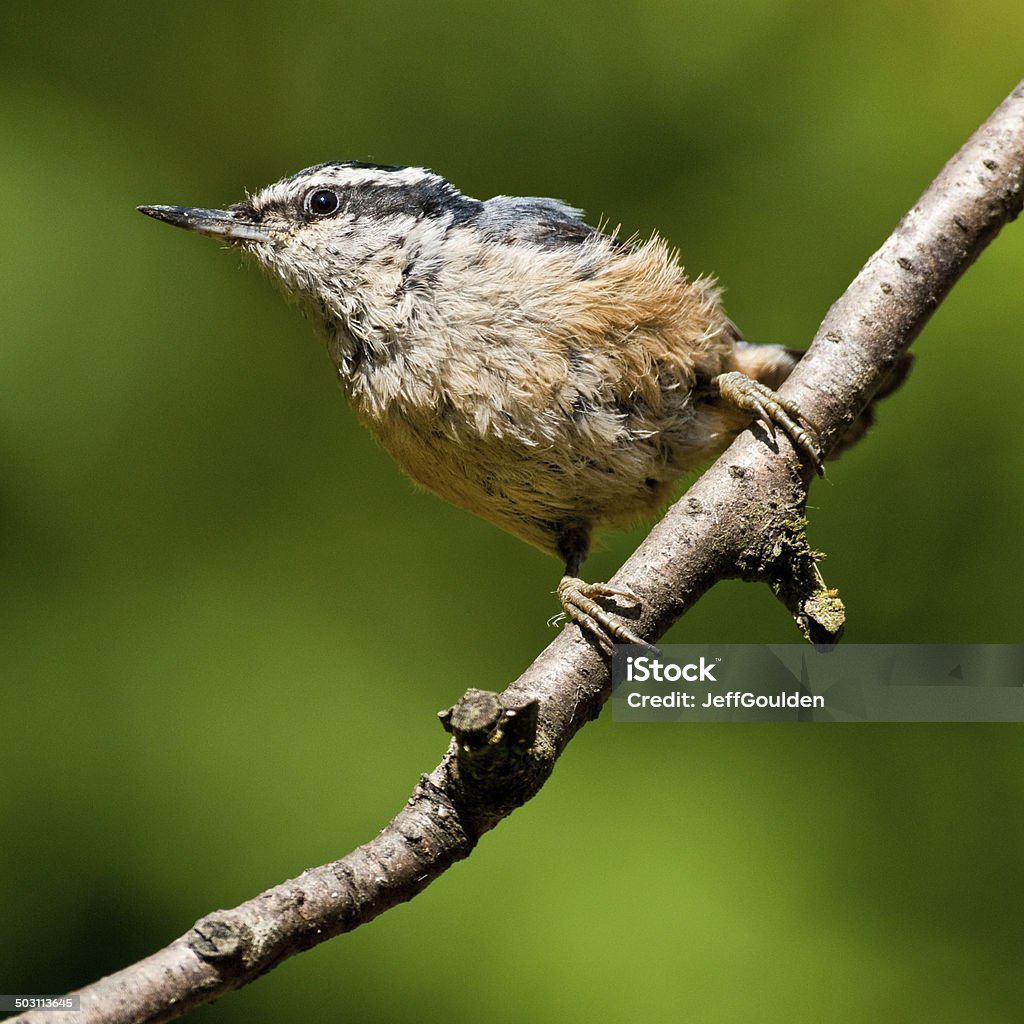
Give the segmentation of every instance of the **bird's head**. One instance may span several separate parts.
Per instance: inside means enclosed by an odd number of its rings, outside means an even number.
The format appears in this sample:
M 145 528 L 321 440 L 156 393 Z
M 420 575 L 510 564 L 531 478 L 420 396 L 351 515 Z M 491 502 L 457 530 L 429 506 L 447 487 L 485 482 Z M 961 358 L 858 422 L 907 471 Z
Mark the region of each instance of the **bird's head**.
M 465 196 L 438 174 L 423 168 L 347 162 L 321 164 L 301 171 L 263 189 L 243 201 L 222 210 L 174 206 L 139 206 L 140 212 L 167 223 L 224 240 L 255 258 L 286 293 L 320 319 L 346 318 L 361 297 L 399 295 L 415 266 L 419 279 L 429 272 L 432 254 L 440 251 L 448 231 L 475 220 L 484 204 Z

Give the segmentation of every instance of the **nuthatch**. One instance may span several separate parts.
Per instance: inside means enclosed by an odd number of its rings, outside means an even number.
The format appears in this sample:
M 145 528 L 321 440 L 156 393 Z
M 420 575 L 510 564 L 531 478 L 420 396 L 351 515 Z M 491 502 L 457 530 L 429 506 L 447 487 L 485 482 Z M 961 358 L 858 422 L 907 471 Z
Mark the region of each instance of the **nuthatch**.
M 142 205 L 141 213 L 231 242 L 253 257 L 323 333 L 341 385 L 357 416 L 410 477 L 425 488 L 566 562 L 557 593 L 566 614 L 606 646 L 612 641 L 644 643 L 608 605 L 637 600 L 632 593 L 577 578 L 595 527 L 628 523 L 663 506 L 679 476 L 721 452 L 755 418 L 784 430 L 815 466 L 819 460 L 817 437 L 798 409 L 775 393 L 801 355 L 780 346 L 747 344 L 722 311 L 716 286 L 708 279 L 689 279 L 664 240 L 628 241 L 585 224 L 580 211 L 554 199 L 498 196 L 485 202 L 465 196 L 439 175 L 422 168 L 343 162 L 311 166 L 224 210 Z

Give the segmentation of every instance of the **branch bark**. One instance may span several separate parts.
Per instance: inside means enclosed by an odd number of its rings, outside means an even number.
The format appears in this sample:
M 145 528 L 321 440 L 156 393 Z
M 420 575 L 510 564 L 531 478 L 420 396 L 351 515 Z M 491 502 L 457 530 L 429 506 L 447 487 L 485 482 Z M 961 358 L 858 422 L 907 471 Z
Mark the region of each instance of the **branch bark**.
M 369 921 L 396 904 L 410 899 L 473 849 L 479 837 L 540 790 L 565 745 L 586 722 L 596 717 L 610 692 L 609 661 L 570 626 L 500 695 L 471 690 L 441 720 L 454 737 L 442 762 L 418 782 L 405 807 L 374 839 L 337 861 L 309 870 L 233 909 L 211 913 L 163 950 L 81 990 L 80 1024 L 168 1021 L 251 981 L 292 955 Z M 826 451 L 862 411 L 952 286 L 1003 226 L 1017 216 L 1024 202 L 1024 82 L 1020 83 L 951 160 L 827 314 L 808 352 L 782 390 L 820 429 Z M 769 582 L 809 637 L 836 635 L 841 627 L 842 605 L 823 585 L 801 531 L 811 468 L 802 464 L 782 433 L 773 440 L 755 429 L 744 433 L 672 508 L 611 582 L 634 590 L 643 601 L 636 631 L 652 640 L 660 636 L 718 580 L 739 575 Z M 33 1011 L 11 1019 L 25 1024 L 64 1021 L 60 1013 Z

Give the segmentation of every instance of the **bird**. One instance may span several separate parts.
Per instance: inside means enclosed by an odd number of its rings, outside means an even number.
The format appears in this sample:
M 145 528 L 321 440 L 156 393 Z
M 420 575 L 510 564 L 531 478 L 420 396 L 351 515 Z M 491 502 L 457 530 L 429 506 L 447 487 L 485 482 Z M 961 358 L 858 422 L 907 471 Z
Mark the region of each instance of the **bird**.
M 588 224 L 582 211 L 554 198 L 501 196 L 478 201 L 427 168 L 347 161 L 318 164 L 281 179 L 223 210 L 149 204 L 136 209 L 152 218 L 227 242 L 255 261 L 289 300 L 298 305 L 324 340 L 343 392 L 356 416 L 413 482 L 564 562 L 556 592 L 566 618 L 607 651 L 617 642 L 651 646 L 626 623 L 623 610 L 640 602 L 631 589 L 584 581 L 580 575 L 595 529 L 627 524 L 660 511 L 682 475 L 707 463 L 755 420 L 787 433 L 800 455 L 820 471 L 821 453 L 816 428 L 777 390 L 803 354 L 780 345 L 748 343 L 722 309 L 720 288 L 712 277 L 688 277 L 676 251 L 656 232 L 644 240 Z

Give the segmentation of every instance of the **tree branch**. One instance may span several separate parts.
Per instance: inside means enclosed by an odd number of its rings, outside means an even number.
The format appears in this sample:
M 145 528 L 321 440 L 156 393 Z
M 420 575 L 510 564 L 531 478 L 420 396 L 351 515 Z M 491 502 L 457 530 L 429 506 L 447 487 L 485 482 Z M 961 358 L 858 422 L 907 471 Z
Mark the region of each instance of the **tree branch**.
M 472 690 L 441 720 L 454 736 L 443 762 L 419 781 L 406 805 L 380 834 L 342 859 L 308 871 L 235 908 L 210 914 L 170 945 L 142 961 L 81 990 L 80 1024 L 169 1021 L 255 979 L 296 953 L 367 922 L 401 901 L 409 900 L 473 848 L 478 838 L 540 789 L 564 747 L 584 723 L 596 717 L 610 692 L 609 662 L 573 627 L 567 628 L 501 696 Z M 863 410 L 951 287 L 1003 225 L 1017 216 L 1024 201 L 1024 86 L 1022 82 L 952 159 L 828 313 L 811 347 L 782 390 L 819 428 L 827 451 Z M 719 579 L 738 576 L 768 581 L 810 638 L 835 637 L 841 628 L 842 606 L 821 581 L 803 535 L 804 504 L 812 469 L 801 464 L 784 435 L 772 440 L 756 428 L 743 434 L 671 509 L 611 583 L 631 587 L 644 602 L 635 627 L 642 635 L 657 639 Z M 65 1020 L 59 1013 L 33 1011 L 12 1019 L 25 1024 Z

